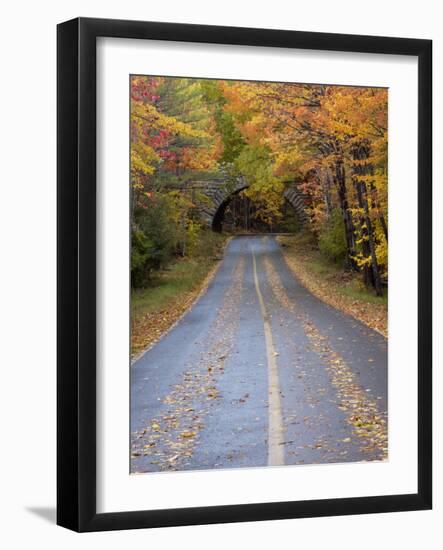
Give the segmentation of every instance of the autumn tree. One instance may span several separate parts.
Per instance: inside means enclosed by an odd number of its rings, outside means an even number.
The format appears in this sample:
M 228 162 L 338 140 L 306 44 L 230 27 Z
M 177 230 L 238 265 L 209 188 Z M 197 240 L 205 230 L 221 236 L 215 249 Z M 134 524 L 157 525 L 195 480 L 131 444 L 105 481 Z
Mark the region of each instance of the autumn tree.
M 204 187 L 205 181 L 221 174 L 229 190 L 242 177 L 248 186 L 241 194 L 255 205 L 254 215 L 270 227 L 281 217 L 285 188 L 296 183 L 307 198 L 306 210 L 310 220 L 309 228 L 314 234 L 323 253 L 335 261 L 342 261 L 345 268 L 362 272 L 364 282 L 380 295 L 388 274 L 387 255 L 387 89 L 286 83 L 203 80 L 197 79 L 135 76 L 131 80 L 131 178 L 133 194 L 134 229 L 139 230 L 154 210 L 155 201 L 167 201 L 170 220 L 175 227 L 174 248 L 180 255 L 189 250 L 191 234 L 198 232 L 199 224 L 197 204 L 204 199 L 195 181 Z
M 382 276 L 387 276 L 387 151 L 387 91 L 382 89 L 279 83 L 249 83 L 242 82 L 224 86 L 229 101 L 228 108 L 237 116 L 237 124 L 248 143 L 267 148 L 273 161 L 272 174 L 285 180 L 301 182 L 300 188 L 311 198 L 308 208 L 312 230 L 318 235 L 331 227 L 331 218 L 337 207 L 341 213 L 346 247 L 346 268 L 363 271 L 365 285 L 373 286 L 377 294 L 381 294 Z M 341 240 L 341 232 L 336 232 L 337 238 Z

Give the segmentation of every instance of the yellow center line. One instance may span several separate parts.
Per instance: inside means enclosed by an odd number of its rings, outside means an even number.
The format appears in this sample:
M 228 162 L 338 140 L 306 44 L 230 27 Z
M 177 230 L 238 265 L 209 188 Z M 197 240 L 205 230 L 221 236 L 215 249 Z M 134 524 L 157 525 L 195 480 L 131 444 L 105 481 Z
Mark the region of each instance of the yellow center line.
M 276 354 L 273 342 L 271 326 L 258 279 L 256 257 L 252 250 L 253 262 L 254 282 L 260 306 L 261 314 L 263 319 L 268 370 L 268 407 L 269 411 L 268 428 L 268 465 L 275 466 L 284 464 L 284 432 L 281 407 L 280 387 Z

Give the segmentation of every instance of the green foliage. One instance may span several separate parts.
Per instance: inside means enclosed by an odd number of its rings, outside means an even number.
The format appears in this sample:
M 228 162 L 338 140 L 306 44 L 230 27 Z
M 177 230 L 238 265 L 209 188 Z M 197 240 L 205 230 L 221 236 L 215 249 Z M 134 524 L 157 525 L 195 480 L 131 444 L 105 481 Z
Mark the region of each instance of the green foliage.
M 217 128 L 222 138 L 223 152 L 220 158 L 220 162 L 229 164 L 234 163 L 240 154 L 245 144 L 243 137 L 236 127 L 233 116 L 228 112 L 221 112 L 219 116 L 216 120 L 217 124 Z
M 236 126 L 234 115 L 224 109 L 227 101 L 220 86 L 219 82 L 212 80 L 206 80 L 201 82 L 201 87 L 205 98 L 207 102 L 212 108 L 216 125 L 216 129 L 220 136 L 223 148 L 222 152 L 219 159 L 220 164 L 231 166 L 237 159 L 245 145 L 245 141 L 241 133 Z
M 281 209 L 282 214 L 281 218 L 277 223 L 274 228 L 274 232 L 291 233 L 297 233 L 301 231 L 302 227 L 299 217 L 292 206 L 286 200 Z
M 151 253 L 154 249 L 152 241 L 141 231 L 133 227 L 131 234 L 131 268 L 132 286 L 139 286 L 143 280 L 149 276 L 150 270 L 154 267 L 151 258 Z
M 186 253 L 191 256 L 194 255 L 198 247 L 201 229 L 201 225 L 197 222 L 191 219 L 187 222 L 186 233 Z
M 273 163 L 270 157 L 268 149 L 263 146 L 253 145 L 249 145 L 244 147 L 236 162 L 239 173 L 244 175 L 250 186 L 243 193 L 254 201 L 259 208 L 259 213 L 258 217 L 265 222 L 271 224 L 280 219 L 281 215 L 281 207 L 284 201 L 283 196 L 284 185 L 280 179 L 273 174 Z
M 141 286 L 149 279 L 153 270 L 157 270 L 166 265 L 172 254 L 176 238 L 175 230 L 174 226 L 170 223 L 170 205 L 165 197 L 160 196 L 155 200 L 149 201 L 147 208 L 139 208 L 135 210 L 132 231 L 131 264 L 132 282 L 132 286 L 136 287 Z
M 324 224 L 320 232 L 318 240 L 319 249 L 322 255 L 329 260 L 335 263 L 339 263 L 344 261 L 346 256 L 346 245 L 345 230 L 342 215 L 340 209 L 334 209 L 331 214 L 330 218 Z
M 172 263 L 178 258 L 200 259 L 204 261 L 217 255 L 225 238 L 208 230 L 204 230 L 199 221 L 189 216 L 189 210 L 183 197 L 174 192 L 167 195 L 156 194 L 154 198 L 146 199 L 144 208 L 135 208 L 131 236 L 131 284 L 133 288 L 142 288 L 150 285 L 156 274 Z

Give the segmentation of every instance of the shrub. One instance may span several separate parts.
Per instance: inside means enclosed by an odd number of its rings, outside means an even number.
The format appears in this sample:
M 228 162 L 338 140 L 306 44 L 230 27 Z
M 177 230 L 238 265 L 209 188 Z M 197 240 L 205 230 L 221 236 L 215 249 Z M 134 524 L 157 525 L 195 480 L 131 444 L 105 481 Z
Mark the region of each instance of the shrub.
M 133 287 L 140 287 L 149 277 L 151 271 L 154 267 L 152 259 L 153 242 L 142 232 L 133 227 L 131 238 L 131 283 Z
M 196 251 L 198 247 L 201 236 L 201 225 L 197 222 L 191 219 L 188 222 L 186 230 L 186 255 L 191 256 L 195 255 Z
M 335 263 L 340 263 L 344 261 L 346 256 L 346 242 L 345 231 L 342 214 L 340 209 L 334 209 L 332 212 L 330 217 L 323 226 L 320 231 L 318 241 L 319 249 L 322 255 L 329 260 Z
M 147 207 L 138 209 L 134 212 L 131 241 L 131 271 L 132 287 L 138 287 L 143 286 L 149 279 L 153 270 L 157 270 L 165 266 L 170 259 L 174 250 L 175 238 L 175 228 L 170 219 L 168 202 L 159 196 L 155 201 L 150 201 Z

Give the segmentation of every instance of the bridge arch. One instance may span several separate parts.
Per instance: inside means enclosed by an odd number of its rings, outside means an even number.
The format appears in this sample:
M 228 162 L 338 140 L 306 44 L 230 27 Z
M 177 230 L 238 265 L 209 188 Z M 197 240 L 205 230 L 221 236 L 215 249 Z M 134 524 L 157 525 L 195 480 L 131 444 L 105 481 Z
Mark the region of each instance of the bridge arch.
M 229 204 L 235 195 L 237 195 L 242 191 L 248 187 L 248 185 L 244 185 L 237 188 L 226 196 L 219 205 L 212 219 L 211 226 L 212 230 L 218 232 L 222 231 L 222 227 L 226 209 Z
M 224 215 L 227 207 L 234 196 L 238 194 L 249 186 L 245 178 L 241 177 L 233 185 L 218 181 L 207 186 L 205 190 L 206 200 L 200 209 L 203 218 L 207 225 L 215 231 L 221 231 Z M 284 193 L 284 197 L 293 208 L 303 226 L 310 220 L 305 210 L 307 197 L 299 189 L 297 183 L 293 182 L 287 188 Z

